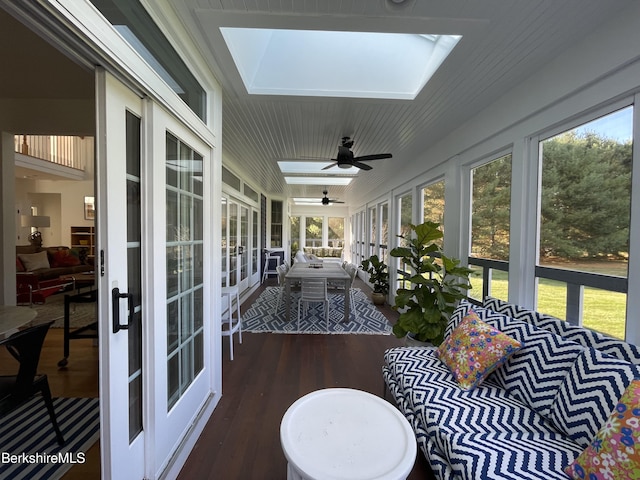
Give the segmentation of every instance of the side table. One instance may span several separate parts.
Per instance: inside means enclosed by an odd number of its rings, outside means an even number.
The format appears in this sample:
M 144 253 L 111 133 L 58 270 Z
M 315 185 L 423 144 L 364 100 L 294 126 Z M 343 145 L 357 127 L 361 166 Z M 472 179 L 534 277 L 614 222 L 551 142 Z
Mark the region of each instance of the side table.
M 358 390 L 341 388 L 331 388 L 313 392 L 300 398 L 289 407 L 282 419 L 280 430 L 282 448 L 288 461 L 287 480 L 371 480 L 376 479 L 383 480 L 406 479 L 414 465 L 417 449 L 415 436 L 406 418 L 389 402 L 369 393 Z
M 63 347 L 64 357 L 58 363 L 58 367 L 66 367 L 68 363 L 69 351 L 69 343 L 71 339 L 89 338 L 98 339 L 98 325 L 97 320 L 89 324 L 71 331 L 70 328 L 70 305 L 73 303 L 95 303 L 97 300 L 98 291 L 93 289 L 86 292 L 69 295 L 64 295 L 64 328 Z

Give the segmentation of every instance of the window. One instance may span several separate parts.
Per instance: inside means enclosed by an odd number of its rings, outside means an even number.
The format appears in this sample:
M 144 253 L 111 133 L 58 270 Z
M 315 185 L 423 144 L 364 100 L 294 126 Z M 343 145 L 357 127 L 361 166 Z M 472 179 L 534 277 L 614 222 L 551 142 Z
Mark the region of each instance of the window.
M 197 80 L 191 73 L 180 56 L 175 50 L 140 2 L 136 1 L 114 0 L 90 0 L 93 4 L 131 46 L 188 106 L 200 119 L 206 122 L 206 95 L 204 90 Z
M 306 217 L 305 238 L 305 247 L 321 247 L 322 245 L 323 217 Z
M 444 192 L 445 184 L 444 179 L 427 186 L 422 189 L 422 197 L 423 221 L 428 221 L 435 222 L 440 224 L 440 228 L 444 233 L 444 207 L 445 201 Z M 442 239 L 438 239 L 435 243 L 439 244 L 442 248 Z
M 301 232 L 300 227 L 301 216 L 296 216 L 290 218 L 291 242 L 291 255 L 294 256 L 297 251 L 301 249 L 300 236 Z
M 341 248 L 344 246 L 344 217 L 328 217 L 328 247 Z
M 411 192 L 400 197 L 398 201 L 398 213 L 399 225 L 396 233 L 399 235 L 405 236 L 410 234 L 411 230 L 409 225 L 412 223 L 412 217 L 413 201 Z M 405 272 L 409 273 L 411 269 L 403 263 L 400 263 L 400 259 L 395 259 L 396 267 L 399 272 Z M 398 277 L 397 288 L 410 288 L 410 282 L 403 280 L 403 276 L 399 273 Z M 399 239 L 399 246 L 406 246 L 406 241 Z
M 380 206 L 380 258 L 384 263 L 388 263 L 388 255 L 389 233 L 388 219 L 389 215 L 388 209 L 388 205 L 386 203 Z
M 468 295 L 480 301 L 488 295 L 508 301 L 508 271 L 510 228 L 511 176 L 511 153 L 471 170 L 472 197 L 471 256 L 468 263 L 474 272 L 471 276 L 472 287 Z
M 259 202 L 259 196 L 257 192 L 250 187 L 244 183 L 243 188 L 243 189 L 245 196 L 257 203 Z
M 167 275 L 167 342 L 168 408 L 172 408 L 204 366 L 203 322 L 203 189 L 201 176 L 203 157 L 168 132 L 166 138 L 167 157 L 166 162 L 166 214 L 167 218 L 166 247 Z
M 221 210 L 221 256 L 222 278 L 222 286 L 225 287 L 228 280 L 228 261 L 229 257 L 228 252 L 228 248 L 227 221 L 228 223 L 227 214 L 227 199 L 222 196 L 221 203 L 222 203 Z
M 625 338 L 626 280 L 628 270 L 632 153 L 633 107 L 627 107 L 541 141 L 539 145 L 541 163 L 539 230 L 538 289 L 537 306 L 539 310 L 619 338 Z
M 370 235 L 369 252 L 369 256 L 376 254 L 377 234 L 377 223 L 376 206 L 369 209 Z
M 270 244 L 272 248 L 282 247 L 283 237 L 283 202 L 279 200 L 271 200 L 271 240 Z

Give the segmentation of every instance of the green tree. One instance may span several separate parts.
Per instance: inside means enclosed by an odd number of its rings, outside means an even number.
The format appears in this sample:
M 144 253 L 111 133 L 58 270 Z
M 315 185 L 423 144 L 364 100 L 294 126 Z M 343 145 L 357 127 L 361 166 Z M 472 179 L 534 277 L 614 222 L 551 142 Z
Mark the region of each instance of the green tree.
M 541 228 L 540 257 L 559 257 L 565 259 L 577 259 L 625 256 L 629 249 L 629 235 L 632 146 L 630 142 L 622 143 L 590 133 L 579 135 L 572 131 L 543 142 L 542 194 L 541 199 Z
M 507 155 L 473 170 L 472 239 L 472 255 L 480 257 L 502 260 L 508 260 L 509 254 L 510 205 L 511 197 L 511 155 Z

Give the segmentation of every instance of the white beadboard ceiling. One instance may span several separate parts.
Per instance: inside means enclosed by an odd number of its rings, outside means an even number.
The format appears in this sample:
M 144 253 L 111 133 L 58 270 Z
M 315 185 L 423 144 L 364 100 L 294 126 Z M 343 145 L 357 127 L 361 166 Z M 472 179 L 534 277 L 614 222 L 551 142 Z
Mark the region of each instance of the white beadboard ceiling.
M 278 160 L 335 159 L 341 136 L 351 136 L 354 140 L 353 150 L 356 156 L 391 152 L 393 159 L 368 162 L 374 169 L 360 174 L 349 186 L 328 186 L 329 197 L 344 200 L 355 207 L 378 192 L 388 191 L 389 181 L 431 145 L 537 71 L 567 48 L 578 42 L 633 3 L 633 0 L 408 0 L 397 6 L 386 0 L 142 0 L 166 32 L 182 22 L 179 36 L 187 31 L 223 87 L 223 160 L 227 166 L 249 180 L 252 186 L 270 195 L 293 197 L 322 197 L 323 186 L 287 185 L 277 165 Z M 415 100 L 383 100 L 255 95 L 248 95 L 220 32 L 219 27 L 247 27 L 463 35 L 462 39 Z M 0 50 L 9 65 L 19 66 L 0 76 L 0 90 L 2 98 L 91 98 L 93 85 L 91 73 L 72 64 L 0 10 Z M 28 127 L 19 122 L 3 128 L 37 134 L 39 125 Z M 425 161 L 417 175 L 431 166 Z M 349 45 L 344 45 L 344 56 L 350 56 Z M 65 75 L 50 75 L 64 69 Z
M 372 161 L 373 170 L 361 173 L 349 186 L 329 186 L 329 196 L 353 203 L 388 188 L 383 185 L 406 163 L 457 126 L 489 105 L 572 44 L 579 41 L 631 2 L 623 0 L 604 1 L 600 0 L 409 0 L 397 7 L 387 0 L 178 0 L 150 7 L 155 14 L 169 19 L 168 4 L 198 45 L 223 87 L 223 161 L 266 193 L 291 197 L 321 197 L 322 186 L 287 185 L 277 165 L 277 160 L 335 159 L 341 136 L 352 136 L 355 156 L 391 152 L 394 159 Z M 220 32 L 220 27 L 248 27 L 418 33 L 463 35 L 462 39 L 415 100 L 410 101 L 251 95 L 247 93 Z M 349 57 L 349 45 L 344 45 L 344 55 Z

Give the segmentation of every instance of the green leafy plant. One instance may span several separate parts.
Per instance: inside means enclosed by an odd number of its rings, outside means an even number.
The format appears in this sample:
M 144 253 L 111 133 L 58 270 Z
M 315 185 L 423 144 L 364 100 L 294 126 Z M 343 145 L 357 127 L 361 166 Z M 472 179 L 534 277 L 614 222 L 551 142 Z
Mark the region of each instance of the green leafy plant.
M 373 286 L 373 291 L 376 293 L 380 293 L 384 295 L 388 295 L 389 287 L 388 274 L 387 265 L 382 261 L 381 261 L 377 255 L 373 255 L 361 262 L 361 268 L 369 274 L 369 281 Z
M 392 329 L 395 337 L 402 338 L 409 334 L 422 342 L 429 342 L 436 346 L 442 343 L 447 324 L 459 300 L 466 297 L 466 290 L 471 288 L 469 277 L 471 269 L 460 265 L 460 260 L 444 256 L 441 247 L 434 242 L 444 236 L 438 223 L 428 221 L 418 225 L 410 225 L 411 233 L 398 236 L 403 239 L 403 245 L 391 250 L 390 255 L 400 259 L 404 265 L 410 267 L 410 272 L 403 272 L 403 279 L 411 283 L 412 288 L 399 288 L 396 293 L 394 309 L 401 312 L 398 320 Z

